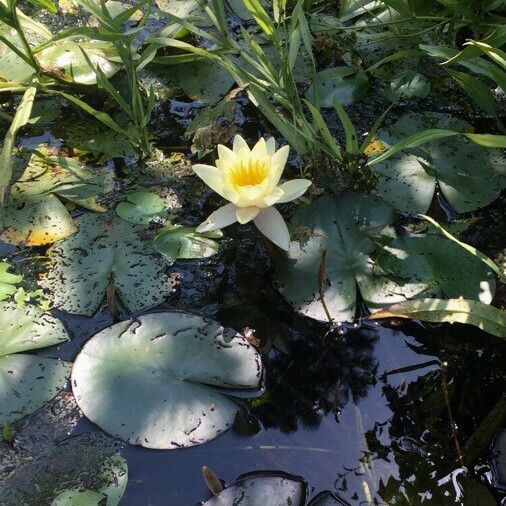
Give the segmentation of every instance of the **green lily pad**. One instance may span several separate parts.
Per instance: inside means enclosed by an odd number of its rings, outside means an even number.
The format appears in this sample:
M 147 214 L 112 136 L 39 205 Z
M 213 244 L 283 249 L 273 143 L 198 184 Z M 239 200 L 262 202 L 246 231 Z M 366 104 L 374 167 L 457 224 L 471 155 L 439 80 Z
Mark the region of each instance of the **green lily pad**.
M 20 275 L 13 274 L 8 272 L 11 267 L 11 265 L 4 261 L 0 261 L 0 301 L 4 300 L 15 293 L 17 289 L 16 285 L 22 281 L 23 277 Z
M 506 187 L 506 158 L 500 150 L 487 148 L 480 146 L 461 136 L 455 136 L 431 142 L 418 148 L 402 152 L 381 163 L 375 165 L 373 169 L 379 176 L 376 191 L 380 196 L 402 211 L 425 213 L 430 205 L 437 187 L 456 212 L 468 212 L 482 207 L 494 201 Z M 380 140 L 387 148 L 408 136 L 427 128 L 439 128 L 460 131 L 471 131 L 470 125 L 449 115 L 436 113 L 408 113 L 390 128 L 379 135 Z
M 173 290 L 173 283 L 165 272 L 166 263 L 162 257 L 157 254 L 150 242 L 143 240 L 139 235 L 142 229 L 126 222 L 112 214 L 98 215 L 89 213 L 78 217 L 75 221 L 79 229 L 78 233 L 52 246 L 48 251 L 49 263 L 47 271 L 42 276 L 39 284 L 50 292 L 50 296 L 55 306 L 70 313 L 92 315 L 99 307 L 103 300 L 110 282 L 114 284 L 116 292 L 128 310 L 134 312 L 145 310 L 160 304 Z
M 87 490 L 83 490 L 76 489 L 65 491 L 58 495 L 53 501 L 51 506 L 99 506 L 103 504 L 105 506 L 107 497 L 104 493 Z
M 38 62 L 45 71 L 51 73 L 51 72 L 63 75 L 65 79 L 81 84 L 96 84 L 97 81 L 95 69 L 91 69 L 83 54 L 83 50 L 92 62 L 94 68 L 98 66 L 108 78 L 112 76 L 121 68 L 121 61 L 113 43 L 107 41 L 85 40 L 77 42 L 67 39 L 53 43 L 48 47 L 37 53 Z
M 363 71 L 359 71 L 352 67 L 336 67 L 326 69 L 317 73 L 317 79 L 320 103 L 321 107 L 328 108 L 333 108 L 333 100 L 337 100 L 342 106 L 347 106 L 363 97 L 367 91 L 369 85 L 367 77 Z M 313 100 L 313 91 L 311 86 L 306 94 L 308 99 Z
M 175 66 L 173 71 L 178 80 L 179 85 L 192 100 L 197 100 L 206 104 L 212 105 L 219 101 L 230 89 L 233 85 L 235 81 L 228 72 L 219 65 L 211 61 L 204 60 L 193 62 L 191 65 L 183 64 Z
M 72 158 L 55 156 L 45 156 L 43 147 L 32 154 L 28 164 L 22 176 L 12 187 L 11 192 L 17 199 L 22 200 L 27 196 L 43 195 L 52 193 L 64 198 L 81 206 L 99 212 L 105 212 L 106 208 L 97 202 L 96 196 L 113 188 L 112 171 L 107 168 L 99 168 L 93 169 L 83 166 L 79 161 Z
M 135 444 L 151 448 L 170 449 L 199 445 L 214 438 L 232 426 L 238 407 L 228 396 L 237 393 L 251 395 L 251 391 L 259 389 L 262 376 L 261 357 L 245 338 L 236 335 L 232 329 L 224 329 L 216 322 L 180 312 L 164 312 L 144 315 L 136 319 L 121 322 L 98 333 L 87 342 L 76 359 L 72 373 L 72 385 L 75 398 L 86 416 L 109 434 Z
M 389 226 L 393 215 L 392 207 L 384 201 L 348 192 L 336 197 L 322 197 L 305 208 L 298 208 L 291 222 L 293 233 L 302 233 L 302 240 L 291 242 L 289 252 L 278 255 L 275 266 L 281 292 L 299 312 L 317 320 L 352 320 L 355 314 L 358 291 L 371 312 L 392 304 L 419 297 L 462 297 L 490 303 L 495 287 L 495 280 L 491 269 L 478 258 L 454 242 L 433 234 L 397 238 Z
M 156 0 L 156 5 L 162 12 L 166 12 L 185 20 L 200 26 L 212 26 L 212 22 L 207 15 L 197 0 Z
M 58 344 L 69 338 L 61 322 L 48 314 L 43 312 L 35 306 L 28 306 L 21 309 L 11 302 L 2 302 L 0 306 L 0 326 L 1 330 L 0 351 L 0 421 L 6 420 L 12 422 L 23 417 L 39 408 L 58 393 L 65 384 L 70 368 L 69 364 L 56 359 L 34 355 L 19 353 Z
M 393 102 L 403 99 L 414 97 L 426 98 L 429 93 L 431 88 L 431 82 L 423 75 L 413 70 L 406 70 L 392 79 L 384 90 L 384 95 Z
M 368 306 L 373 307 L 404 300 L 406 298 L 398 292 L 396 284 L 385 278 L 373 275 L 373 262 L 370 256 L 376 248 L 374 240 L 382 237 L 386 239 L 393 232 L 384 229 L 392 222 L 393 212 L 392 207 L 380 199 L 369 198 L 352 192 L 346 192 L 337 197 L 323 197 L 313 202 L 310 206 L 297 209 L 290 223 L 292 230 L 296 233 L 300 231 L 304 237 L 299 241 L 291 241 L 289 253 L 279 253 L 275 265 L 281 292 L 299 312 L 317 320 L 328 320 L 327 310 L 334 321 L 352 320 L 355 314 L 359 288 Z M 320 288 L 318 284 L 318 274 L 321 268 L 324 251 L 326 277 L 323 281 L 324 305 L 320 299 Z
M 221 506 L 242 505 L 247 506 L 282 505 L 305 506 L 308 492 L 308 485 L 301 477 L 280 472 L 271 472 L 261 471 L 257 472 L 248 473 L 239 477 L 234 485 L 225 489 L 214 497 L 203 503 L 203 506 Z
M 382 248 L 376 259 L 377 264 L 383 272 L 394 278 L 405 288 L 417 292 L 417 298 L 459 298 L 477 300 L 487 304 L 491 303 L 496 283 L 492 270 L 472 254 L 454 242 L 440 236 L 432 234 L 406 236 L 398 238 Z
M 197 233 L 193 227 L 186 227 L 169 224 L 160 229 L 157 233 L 154 243 L 155 249 L 169 260 L 174 261 L 178 259 L 189 259 L 206 258 L 215 254 L 219 251 L 220 245 L 215 239 L 221 238 L 223 234 L 220 230 L 204 233 Z
M 98 490 L 83 489 L 69 489 L 61 492 L 53 501 L 51 506 L 93 506 L 97 505 L 110 506 L 117 506 L 125 491 L 128 480 L 128 468 L 126 460 L 118 453 L 104 459 L 99 471 L 98 477 L 103 484 Z
M 127 198 L 127 202 L 122 202 L 117 205 L 116 210 L 118 216 L 127 221 L 134 224 L 148 225 L 152 222 L 163 222 L 167 216 L 167 210 L 163 199 L 153 193 L 145 191 L 136 191 L 128 194 Z
M 35 246 L 49 244 L 67 237 L 78 231 L 76 225 L 65 207 L 56 196 L 49 194 L 38 196 L 27 196 L 22 199 L 9 197 L 0 208 L 0 239 L 10 244 L 18 244 L 23 243 L 27 246 Z

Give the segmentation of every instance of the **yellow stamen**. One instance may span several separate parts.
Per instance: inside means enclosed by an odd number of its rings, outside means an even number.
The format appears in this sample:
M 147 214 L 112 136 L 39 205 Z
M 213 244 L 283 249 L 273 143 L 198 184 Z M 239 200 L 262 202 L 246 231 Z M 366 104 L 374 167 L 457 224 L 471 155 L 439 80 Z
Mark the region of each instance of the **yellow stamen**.
M 261 184 L 268 176 L 269 172 L 269 157 L 261 158 L 242 157 L 237 159 L 231 169 L 230 178 L 232 185 L 237 186 L 253 186 Z

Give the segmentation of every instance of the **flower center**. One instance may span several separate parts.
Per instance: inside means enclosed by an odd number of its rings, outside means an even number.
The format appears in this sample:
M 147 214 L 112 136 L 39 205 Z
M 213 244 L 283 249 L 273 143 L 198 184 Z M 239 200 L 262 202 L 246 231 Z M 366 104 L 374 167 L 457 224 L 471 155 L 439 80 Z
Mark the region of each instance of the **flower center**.
M 261 184 L 267 177 L 269 172 L 269 162 L 268 158 L 255 158 L 245 157 L 237 160 L 232 167 L 230 175 L 231 179 L 231 183 L 235 186 L 253 186 Z

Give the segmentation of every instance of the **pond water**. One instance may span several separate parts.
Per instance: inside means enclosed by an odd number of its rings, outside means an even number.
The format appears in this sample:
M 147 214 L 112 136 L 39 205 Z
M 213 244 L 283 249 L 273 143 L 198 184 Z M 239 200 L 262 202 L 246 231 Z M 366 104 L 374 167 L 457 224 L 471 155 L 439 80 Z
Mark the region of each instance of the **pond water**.
M 460 477 L 471 476 L 473 487 L 485 482 L 498 504 L 506 493 L 490 464 L 492 455 L 485 432 L 480 438 L 480 424 L 502 397 L 506 383 L 504 372 L 506 346 L 491 342 L 485 335 L 465 327 L 425 326 L 416 323 L 388 328 L 367 321 L 357 325 L 346 324 L 330 332 L 323 326 L 287 311 L 282 300 L 260 287 L 261 279 L 252 284 L 254 268 L 242 266 L 237 275 L 242 282 L 222 294 L 228 305 L 214 301 L 200 310 L 237 329 L 254 328 L 265 350 L 266 376 L 265 392 L 259 398 L 244 402 L 244 412 L 233 429 L 209 443 L 189 449 L 162 451 L 127 445 L 120 450 L 128 463 L 129 481 L 121 505 L 192 505 L 211 496 L 201 475 L 202 466 L 209 466 L 229 485 L 242 473 L 261 470 L 278 470 L 301 476 L 308 482 L 312 496 L 324 490 L 332 490 L 351 504 L 455 504 L 461 493 Z M 113 323 L 113 316 L 105 308 L 92 318 L 60 314 L 73 339 L 58 348 L 58 357 L 72 361 L 84 342 L 97 331 Z M 70 434 L 75 435 L 100 430 L 83 417 Z M 180 266 L 184 275 L 189 276 L 193 267 L 191 262 Z M 479 446 L 468 448 L 466 444 L 473 434 Z M 272 341 L 286 354 L 271 346 Z M 476 464 L 466 469 L 468 460 Z M 179 301 L 184 297 L 184 282 Z

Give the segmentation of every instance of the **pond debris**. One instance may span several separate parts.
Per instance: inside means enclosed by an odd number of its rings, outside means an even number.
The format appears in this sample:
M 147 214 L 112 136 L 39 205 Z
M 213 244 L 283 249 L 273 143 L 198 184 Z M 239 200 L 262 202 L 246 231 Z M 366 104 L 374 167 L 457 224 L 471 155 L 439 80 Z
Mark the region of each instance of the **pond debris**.
M 217 495 L 222 492 L 224 488 L 222 483 L 215 472 L 211 468 L 207 466 L 202 466 L 202 474 L 205 482 L 210 491 L 213 495 Z

